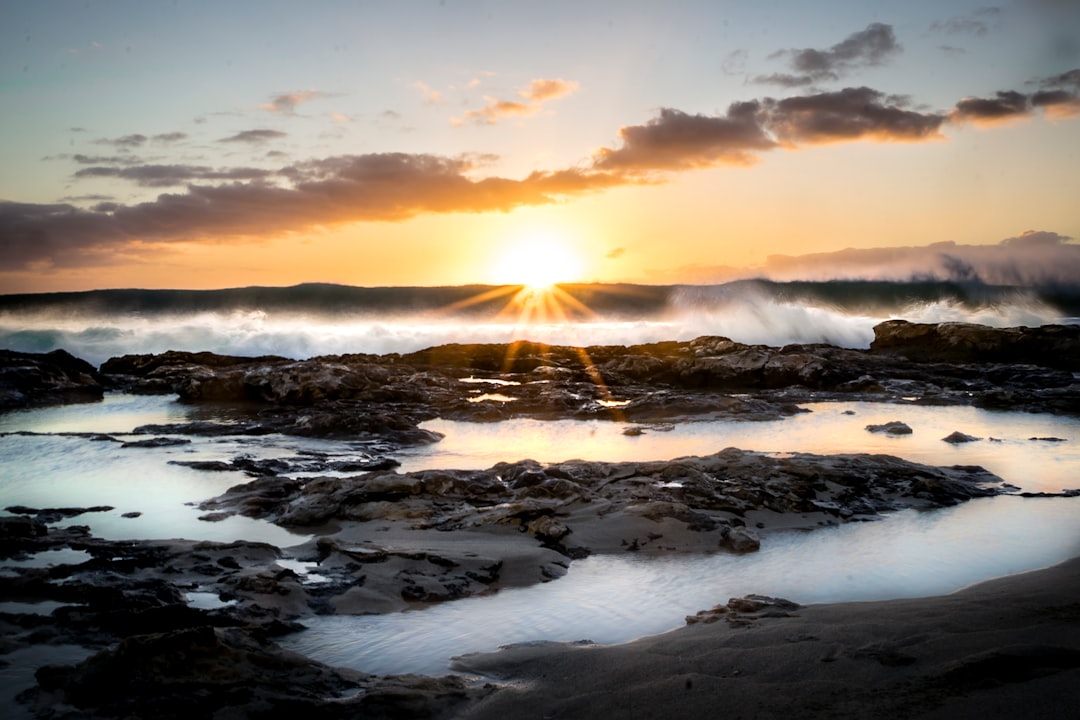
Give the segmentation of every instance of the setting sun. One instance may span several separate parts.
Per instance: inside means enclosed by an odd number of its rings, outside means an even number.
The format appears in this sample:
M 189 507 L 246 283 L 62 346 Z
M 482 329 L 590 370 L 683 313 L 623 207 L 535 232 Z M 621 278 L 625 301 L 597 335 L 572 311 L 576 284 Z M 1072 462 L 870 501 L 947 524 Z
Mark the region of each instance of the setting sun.
M 493 282 L 502 285 L 525 285 L 532 288 L 545 288 L 556 283 L 580 280 L 583 264 L 580 255 L 562 239 L 543 234 L 532 234 L 504 247 L 496 258 L 491 271 Z

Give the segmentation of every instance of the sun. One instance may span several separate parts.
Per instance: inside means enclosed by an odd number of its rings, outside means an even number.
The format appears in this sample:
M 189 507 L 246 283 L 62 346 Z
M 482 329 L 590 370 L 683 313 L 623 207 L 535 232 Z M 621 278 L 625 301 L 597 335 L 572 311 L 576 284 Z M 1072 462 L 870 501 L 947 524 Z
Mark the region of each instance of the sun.
M 578 281 L 583 273 L 583 263 L 581 257 L 565 240 L 547 233 L 533 233 L 520 238 L 502 248 L 493 262 L 491 273 L 493 281 L 500 285 L 521 285 L 534 289 L 543 289 L 559 283 Z

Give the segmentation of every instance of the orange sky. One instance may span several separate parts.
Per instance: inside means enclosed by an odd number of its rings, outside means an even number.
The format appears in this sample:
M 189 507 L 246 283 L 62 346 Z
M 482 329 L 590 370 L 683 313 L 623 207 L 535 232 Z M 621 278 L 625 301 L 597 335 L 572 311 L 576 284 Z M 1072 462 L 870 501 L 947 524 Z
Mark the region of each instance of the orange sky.
M 282 1 L 254 20 L 237 11 L 140 3 L 29 5 L 3 10 L 0 121 L 5 162 L 0 173 L 0 292 L 29 292 L 117 287 L 216 287 L 331 282 L 359 285 L 443 285 L 529 281 L 536 274 L 565 281 L 710 282 L 776 270 L 771 258 L 889 247 L 994 246 L 1025 233 L 1071 250 L 1080 230 L 1076 201 L 1080 175 L 1080 10 L 1072 3 L 1018 2 L 996 8 L 969 2 L 911 8 L 888 3 L 786 4 L 782 16 L 736 3 L 552 3 L 542 14 L 530 5 L 457 3 L 372 8 L 328 1 L 310 10 Z

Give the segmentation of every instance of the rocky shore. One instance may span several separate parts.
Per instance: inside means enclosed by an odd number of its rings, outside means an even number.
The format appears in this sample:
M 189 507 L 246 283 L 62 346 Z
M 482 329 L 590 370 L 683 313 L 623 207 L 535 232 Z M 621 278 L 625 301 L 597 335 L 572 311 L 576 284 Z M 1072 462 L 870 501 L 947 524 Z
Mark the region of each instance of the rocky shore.
M 929 509 L 1016 490 L 978 466 L 933 467 L 882 455 L 768 455 L 730 448 L 711 455 L 654 462 L 501 462 L 486 470 L 395 472 L 394 454 L 403 447 L 439 441 L 419 424 L 435 417 L 483 422 L 512 418 L 615 418 L 637 433 L 692 418 L 778 419 L 801 412 L 800 403 L 836 399 L 960 405 L 1080 414 L 1080 328 L 1068 325 L 998 330 L 962 324 L 924 325 L 893 321 L 878 326 L 868 351 L 805 345 L 769 349 L 714 337 L 641 346 L 572 348 L 534 344 L 443 346 L 407 355 L 350 355 L 297 360 L 179 352 L 115 358 L 96 369 L 60 351 L 43 355 L 0 353 L 0 409 L 97 399 L 108 389 L 177 394 L 184 403 L 227 405 L 231 421 L 141 426 L 134 444 L 187 442 L 183 438 L 276 433 L 347 440 L 366 449 L 348 461 L 325 456 L 185 463 L 200 471 L 241 470 L 252 479 L 200 504 L 206 523 L 238 514 L 302 531 L 312 539 L 289 549 L 256 542 L 106 541 L 69 520 L 103 508 L 13 507 L 0 520 L 0 560 L 17 560 L 55 549 L 73 553 L 75 559 L 46 568 L 20 565 L 0 573 L 0 599 L 9 604 L 53 604 L 50 614 L 0 610 L 0 661 L 31 648 L 80 646 L 90 653 L 80 664 L 42 667 L 19 709 L 36 717 L 277 717 L 303 711 L 327 717 L 585 716 L 664 717 L 705 717 L 718 701 L 747 717 L 866 715 L 868 708 L 905 717 L 931 717 L 952 707 L 975 714 L 969 696 L 1004 702 L 1035 687 L 1055 689 L 1080 668 L 1076 602 L 1046 593 L 1047 620 L 1035 622 L 1035 602 L 1021 602 L 1018 582 L 992 596 L 1003 604 L 993 618 L 980 616 L 984 595 L 859 607 L 801 608 L 787 601 L 747 597 L 696 615 L 686 630 L 619 648 L 532 647 L 458 661 L 460 671 L 513 682 L 470 681 L 469 675 L 380 677 L 320 665 L 274 644 L 313 615 L 393 612 L 558 579 L 574 560 L 594 553 L 753 553 L 773 531 L 869 520 L 904 508 Z M 970 631 L 960 656 L 942 652 L 935 637 L 969 615 L 999 629 L 1016 647 L 1001 649 L 992 633 Z M 835 679 L 851 672 L 866 682 L 846 692 Z M 797 672 L 803 678 L 782 701 L 778 688 Z M 1075 562 L 1053 576 L 1076 584 Z M 1028 626 L 1037 626 L 1049 639 L 1022 639 Z M 938 625 L 916 622 L 917 611 L 936 614 Z M 631 688 L 624 698 L 599 683 Z M 297 568 L 317 568 L 318 583 Z M 205 608 L 191 602 L 193 596 L 212 598 Z M 1030 659 L 1038 671 L 1016 671 Z M 1050 641 L 1054 622 L 1063 633 Z

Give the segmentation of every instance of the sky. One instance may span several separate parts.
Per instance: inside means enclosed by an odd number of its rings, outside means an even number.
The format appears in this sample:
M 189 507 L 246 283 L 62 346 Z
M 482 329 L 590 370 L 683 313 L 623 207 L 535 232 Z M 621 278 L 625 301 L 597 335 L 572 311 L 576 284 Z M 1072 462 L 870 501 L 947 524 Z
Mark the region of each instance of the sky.
M 207 288 L 327 282 L 366 286 L 491 284 L 542 281 L 709 283 L 745 276 L 794 278 L 956 276 L 1007 282 L 1030 277 L 1080 283 L 1080 0 L 924 1 L 507 2 L 454 0 L 383 2 L 48 1 L 0 3 L 0 294 L 139 287 Z

